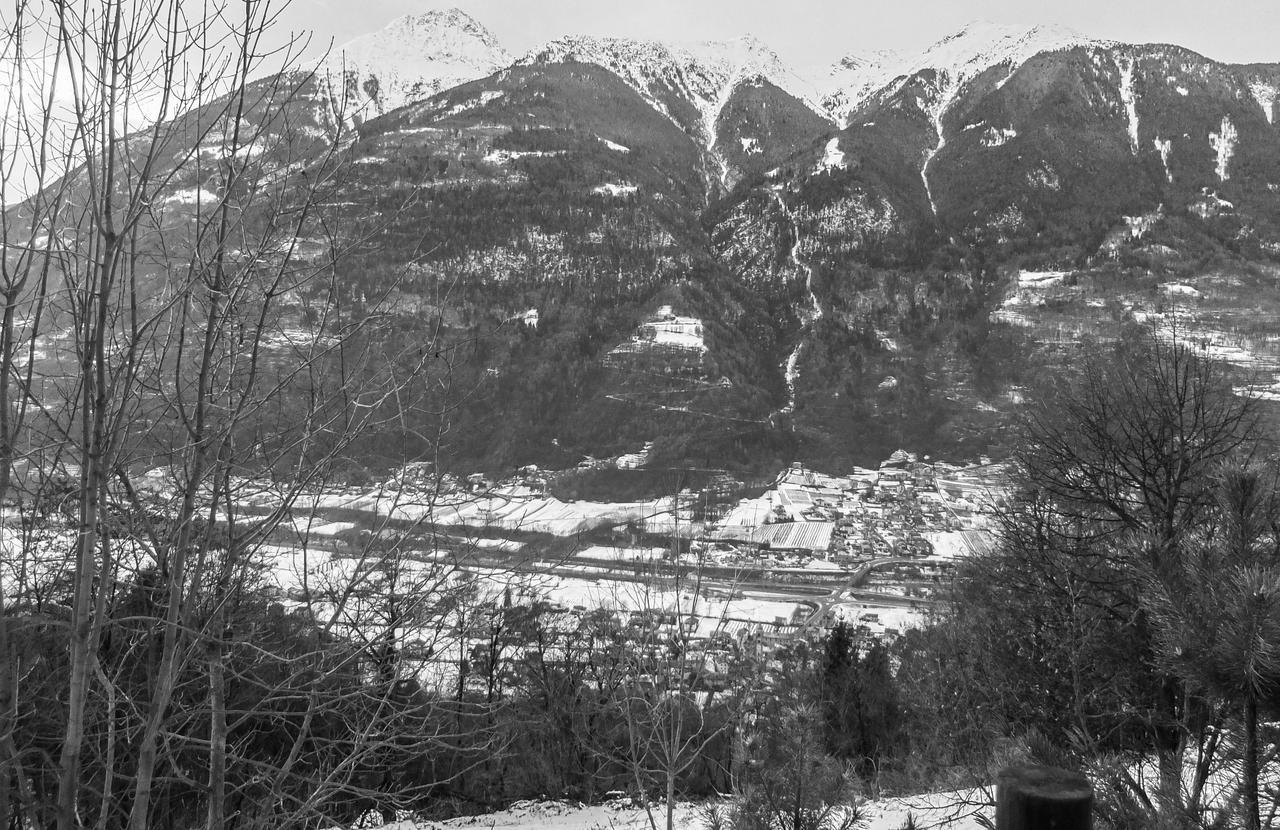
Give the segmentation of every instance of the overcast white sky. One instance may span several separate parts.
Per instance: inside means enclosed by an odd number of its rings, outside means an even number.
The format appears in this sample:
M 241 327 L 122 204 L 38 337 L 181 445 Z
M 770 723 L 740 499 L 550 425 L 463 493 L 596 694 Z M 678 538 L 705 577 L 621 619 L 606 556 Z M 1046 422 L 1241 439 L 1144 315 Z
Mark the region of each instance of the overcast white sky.
M 285 19 L 290 28 L 314 27 L 317 42 L 333 40 L 339 45 L 362 33 L 377 30 L 396 17 L 433 8 L 458 7 L 487 27 L 516 55 L 562 34 L 588 34 L 688 40 L 721 39 L 748 33 L 756 35 L 794 65 L 826 65 L 847 54 L 864 54 L 879 49 L 918 50 L 976 19 L 1004 23 L 1057 23 L 1091 36 L 1133 42 L 1174 42 L 1219 60 L 1234 62 L 1280 62 L 1280 0 L 963 0 L 630 0 L 443 0 L 295 0 Z

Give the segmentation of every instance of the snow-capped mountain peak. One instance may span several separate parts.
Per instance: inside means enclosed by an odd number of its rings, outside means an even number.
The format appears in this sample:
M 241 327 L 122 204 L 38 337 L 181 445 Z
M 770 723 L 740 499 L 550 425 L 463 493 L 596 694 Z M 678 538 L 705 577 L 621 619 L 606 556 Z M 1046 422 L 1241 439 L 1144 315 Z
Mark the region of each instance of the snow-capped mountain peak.
M 715 136 L 714 125 L 727 100 L 739 83 L 762 78 L 777 86 L 805 103 L 816 112 L 823 113 L 819 94 L 813 85 L 789 69 L 769 47 L 750 35 L 730 40 L 687 43 L 673 43 L 613 37 L 567 36 L 552 41 L 532 51 L 517 62 L 525 64 L 575 61 L 597 64 L 615 73 L 640 94 L 654 107 L 676 123 L 681 123 L 669 107 L 669 97 L 672 92 L 685 97 L 698 109 L 704 139 L 710 144 Z
M 321 69 L 336 94 L 340 88 L 345 105 L 367 118 L 427 97 L 448 88 L 489 75 L 509 65 L 511 57 L 489 30 L 464 12 L 451 8 L 409 15 L 394 20 L 382 30 L 357 38 L 334 50 Z
M 967 25 L 916 54 L 877 53 L 871 56 L 848 56 L 829 70 L 824 104 L 841 122 L 867 98 L 899 78 L 930 70 L 939 73 L 940 84 L 955 90 L 992 67 L 1006 65 L 1012 70 L 1038 54 L 1085 46 L 1106 45 L 1064 27 L 1054 26 L 1026 26 L 978 21 Z
M 994 66 L 1005 64 L 1018 66 L 1038 54 L 1096 44 L 1098 42 L 1064 27 L 1054 26 L 1023 26 L 983 22 L 971 23 L 925 50 L 914 62 L 914 70 L 932 69 L 948 72 L 956 82 L 962 83 Z

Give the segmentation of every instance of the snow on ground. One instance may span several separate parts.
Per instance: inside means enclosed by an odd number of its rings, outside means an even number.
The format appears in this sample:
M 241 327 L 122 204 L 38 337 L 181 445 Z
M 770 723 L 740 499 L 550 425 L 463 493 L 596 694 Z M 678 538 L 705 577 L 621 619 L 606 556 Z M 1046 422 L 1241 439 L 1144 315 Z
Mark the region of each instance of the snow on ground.
M 1124 224 L 1113 229 L 1108 233 L 1101 246 L 1101 250 L 1114 256 L 1127 244 L 1139 241 L 1149 234 L 1153 228 L 1165 218 L 1163 204 L 1154 211 L 1136 216 L 1121 216 Z
M 550 157 L 564 155 L 565 151 L 561 150 L 541 151 L 525 151 L 501 149 L 494 149 L 484 156 L 482 160 L 488 163 L 498 165 L 506 165 L 512 160 L 532 157 L 536 158 L 543 157 Z
M 937 532 L 924 534 L 924 538 L 929 542 L 933 549 L 934 557 L 950 560 L 964 558 L 970 555 L 970 549 L 964 539 L 964 531 L 951 531 L 949 532 Z
M 1172 296 L 1178 296 L 1195 299 L 1201 299 L 1203 296 L 1202 292 L 1192 286 L 1179 283 L 1165 283 L 1160 285 L 1160 289 L 1164 294 Z
M 1266 386 L 1256 385 L 1241 386 L 1233 387 L 1233 391 L 1236 395 L 1271 402 L 1280 402 L 1280 375 L 1276 375 L 1272 384 Z
M 261 155 L 266 151 L 267 147 L 263 141 L 255 140 L 242 145 L 233 154 L 229 145 L 209 143 L 200 145 L 196 150 L 201 157 L 210 157 L 220 159 L 224 159 L 230 156 L 243 160 L 251 160 Z
M 1213 360 L 1228 363 L 1248 370 L 1280 372 L 1280 358 L 1269 347 L 1268 342 L 1258 342 L 1231 332 L 1197 326 L 1183 303 L 1163 313 L 1134 309 L 1130 313 L 1136 322 L 1151 323 L 1157 336 L 1164 340 L 1178 342 L 1197 352 L 1199 356 Z
M 521 65 L 575 61 L 596 64 L 613 72 L 645 99 L 649 105 L 678 126 L 684 127 L 655 90 L 682 89 L 699 112 L 703 146 L 713 150 L 717 134 L 716 124 L 725 105 L 738 86 L 765 78 L 805 103 L 816 113 L 824 115 L 816 88 L 785 66 L 776 54 L 757 39 L 747 36 L 732 40 L 681 44 L 613 37 L 565 36 L 540 46 L 518 61 Z
M 1071 272 L 1065 271 L 1021 271 L 1018 280 L 1019 289 L 1048 287 L 1048 286 L 1060 284 Z
M 1274 124 L 1277 116 L 1277 105 L 1280 101 L 1280 87 L 1259 81 L 1253 81 L 1249 86 L 1251 94 L 1262 109 L 1268 123 Z
M 619 802 L 587 807 L 577 803 L 521 801 L 500 812 L 441 821 L 403 821 L 383 826 L 380 830 L 443 830 L 455 828 L 483 827 L 492 830 L 595 830 L 648 830 L 650 823 L 645 811 L 637 807 L 625 806 Z M 673 814 L 675 830 L 704 830 L 705 824 L 697 807 L 691 804 L 677 804 Z M 661 827 L 665 821 L 665 808 L 658 807 L 655 817 Z
M 522 591 L 530 596 L 567 607 L 615 609 L 624 612 L 648 610 L 668 611 L 683 616 L 697 615 L 700 624 L 691 636 L 708 638 L 730 620 L 769 624 L 779 621 L 787 622 L 810 613 L 810 607 L 800 602 L 779 600 L 757 591 L 739 591 L 732 598 L 721 595 L 695 597 L 692 592 L 683 590 L 679 592 L 639 582 L 571 576 L 543 573 L 522 575 L 519 580 Z M 489 584 L 500 590 L 512 584 L 512 573 L 506 569 L 466 568 L 482 584 Z
M 408 127 L 397 129 L 386 134 L 391 135 L 408 135 L 425 134 L 442 135 L 446 132 L 446 128 L 431 126 L 425 126 L 423 127 Z
M 864 830 L 900 830 L 912 817 L 920 830 L 945 827 L 951 830 L 974 830 L 986 826 L 981 819 L 994 820 L 994 809 L 989 805 L 990 795 L 980 790 L 973 791 L 938 793 L 898 798 L 882 799 L 866 803 L 860 811 L 866 821 L 859 826 Z
M 1108 44 L 1087 38 L 1065 28 L 1050 26 L 1024 27 L 986 22 L 975 22 L 915 55 L 878 54 L 870 60 L 844 60 L 831 74 L 826 100 L 842 124 L 865 99 L 897 80 L 930 69 L 939 70 L 950 78 L 952 89 L 959 88 L 991 67 L 1002 65 L 1008 67 L 1010 74 L 1034 55 L 1081 46 L 1104 46 Z
M 1229 117 L 1224 115 L 1218 132 L 1210 132 L 1209 141 L 1216 157 L 1216 173 L 1219 181 L 1226 182 L 1230 177 L 1229 165 L 1235 153 L 1238 142 L 1238 132 Z
M 616 152 L 624 153 L 629 153 L 631 152 L 630 148 L 614 142 L 597 136 L 599 139 L 607 148 Z
M 441 821 L 402 821 L 382 826 L 379 830 L 450 830 L 475 827 L 510 830 L 649 830 L 650 821 L 644 809 L 621 800 L 589 807 L 573 802 L 545 801 L 519 801 L 502 811 Z M 948 827 L 952 830 L 976 830 L 984 826 L 982 819 L 992 820 L 991 794 L 984 789 L 891 798 L 866 801 L 859 805 L 860 822 L 855 825 L 860 830 L 899 830 L 911 819 L 920 830 Z M 707 808 L 696 804 L 678 802 L 673 812 L 673 830 L 708 830 Z M 665 822 L 665 806 L 653 805 L 655 820 L 662 827 Z
M 163 201 L 167 204 L 193 205 L 199 203 L 207 205 L 216 205 L 219 201 L 218 197 L 208 190 L 201 188 L 178 189 Z
M 664 548 L 624 548 L 608 546 L 591 546 L 578 551 L 574 556 L 581 558 L 603 559 L 617 561 L 626 561 L 639 560 L 648 561 L 663 558 L 668 551 Z
M 1128 131 L 1132 153 L 1136 156 L 1139 151 L 1139 119 L 1136 105 L 1137 101 L 1134 85 L 1134 73 L 1135 63 L 1132 58 L 1121 59 L 1117 58 L 1117 64 L 1120 80 L 1120 97 L 1125 109 L 1128 126 Z
M 276 331 L 264 332 L 262 337 L 261 344 L 264 348 L 279 349 L 309 348 L 314 345 L 325 346 L 336 343 L 336 339 L 331 336 L 323 335 L 318 332 L 294 326 L 296 327 L 283 327 Z
M 454 9 L 446 11 L 429 11 L 397 18 L 382 30 L 361 36 L 333 50 L 318 74 L 334 86 L 361 89 L 373 99 L 375 113 L 384 113 L 469 81 L 483 78 L 510 64 L 511 57 L 485 28 L 462 12 Z
M 622 182 L 624 183 L 606 183 L 592 188 L 592 193 L 614 197 L 619 197 L 636 193 L 638 189 L 638 185 Z
M 924 619 L 924 612 L 911 608 L 898 606 L 878 605 L 871 601 L 846 601 L 831 607 L 836 620 L 843 620 L 853 625 L 866 625 L 874 634 L 879 635 L 891 628 L 901 632 L 922 626 Z
M 1003 146 L 1018 135 L 1016 129 L 1010 128 L 1001 128 L 989 127 L 984 133 L 981 139 L 981 144 L 987 148 Z
M 1169 183 L 1173 183 L 1173 177 L 1170 166 L 1170 160 L 1172 149 L 1172 141 L 1169 139 L 1161 139 L 1157 138 L 1153 140 L 1155 148 L 1160 154 L 1165 173 L 1166 178 Z
M 610 353 L 614 354 L 631 353 L 645 351 L 654 348 L 670 348 L 704 353 L 708 350 L 704 339 L 703 324 L 699 318 L 675 315 L 672 306 L 661 306 L 652 317 L 641 324 L 631 339 L 622 343 Z
M 324 494 L 299 496 L 294 503 L 295 514 L 327 509 L 357 510 L 379 517 L 405 521 L 431 522 L 443 525 L 547 533 L 564 536 L 603 526 L 611 526 L 633 521 L 646 522 L 670 514 L 675 505 L 674 498 L 668 497 L 647 501 L 611 503 L 583 501 L 564 502 L 520 486 L 507 486 L 483 493 L 413 494 L 393 490 L 362 494 Z M 256 499 L 259 506 L 272 506 L 270 496 Z
M 1002 309 L 996 312 L 997 317 L 1005 310 L 1027 305 L 1034 305 L 1043 301 L 1036 293 L 1042 289 L 1062 284 L 1063 280 L 1072 272 L 1064 271 L 1020 271 L 1014 292 L 1002 302 Z M 1017 316 L 1015 312 L 1006 312 L 1013 317 Z M 1011 318 L 1007 322 L 1015 322 Z
M 643 467 L 649 462 L 654 445 L 654 441 L 647 441 L 639 452 L 622 454 L 616 460 L 616 464 L 619 469 L 637 469 Z
M 772 516 L 773 506 L 772 500 L 766 496 L 753 499 L 743 499 L 723 518 L 720 524 L 721 528 L 742 527 L 754 528 L 762 525 Z
M 839 148 L 839 136 L 830 139 L 825 147 L 824 156 L 819 163 L 817 172 L 829 171 L 835 169 L 844 169 L 847 167 L 845 155 Z
M 281 527 L 291 527 L 299 536 L 304 538 L 310 536 L 331 537 L 343 532 L 356 529 L 357 524 L 348 522 L 324 522 L 308 518 L 295 518 L 290 522 L 282 523 Z

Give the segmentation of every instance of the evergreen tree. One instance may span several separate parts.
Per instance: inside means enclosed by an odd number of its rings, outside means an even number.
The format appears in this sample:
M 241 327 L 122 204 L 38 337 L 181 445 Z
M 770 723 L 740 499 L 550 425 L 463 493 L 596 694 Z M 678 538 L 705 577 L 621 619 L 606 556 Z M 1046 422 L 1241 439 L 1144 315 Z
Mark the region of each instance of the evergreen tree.
M 1221 699 L 1237 709 L 1243 732 L 1241 787 L 1245 828 L 1256 830 L 1262 825 L 1259 813 L 1259 706 L 1274 698 L 1280 686 L 1280 541 L 1276 532 L 1280 514 L 1274 474 L 1251 464 L 1233 463 L 1225 467 L 1218 481 L 1217 509 L 1220 528 L 1179 562 L 1163 569 L 1150 580 L 1147 604 L 1157 624 L 1156 638 L 1169 665 L 1196 688 Z
M 859 700 L 855 669 L 857 658 L 857 647 L 847 624 L 842 621 L 828 634 L 823 644 L 823 659 L 819 670 L 818 685 L 819 706 L 824 725 L 824 741 L 827 751 L 836 758 L 849 759 L 856 754 L 854 747 L 857 742 Z
M 785 830 L 833 830 L 850 827 L 858 814 L 841 810 L 838 806 L 850 802 L 850 780 L 841 764 L 821 750 L 822 717 L 818 707 L 802 700 L 803 690 L 791 689 L 770 700 L 760 714 L 748 720 L 748 763 L 739 778 L 740 799 L 734 807 L 733 824 L 736 830 L 765 830 L 770 827 Z
M 825 728 L 824 741 L 832 757 L 854 764 L 861 775 L 868 777 L 874 775 L 897 730 L 898 714 L 897 692 L 888 654 L 883 646 L 875 644 L 864 654 L 860 654 L 859 644 L 846 623 L 840 622 L 824 641 L 823 661 L 819 670 L 818 685 L 819 707 Z
M 859 772 L 864 777 L 870 777 L 878 770 L 881 759 L 891 752 L 898 731 L 899 717 L 898 693 L 887 650 L 877 642 L 857 663 L 855 674 L 858 705 L 857 739 L 853 750 Z

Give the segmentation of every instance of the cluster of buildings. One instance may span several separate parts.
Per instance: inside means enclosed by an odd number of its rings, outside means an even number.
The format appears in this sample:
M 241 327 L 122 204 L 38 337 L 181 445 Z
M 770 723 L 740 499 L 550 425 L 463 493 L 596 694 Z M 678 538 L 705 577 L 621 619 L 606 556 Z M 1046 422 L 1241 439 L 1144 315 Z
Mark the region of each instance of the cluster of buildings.
M 878 559 L 929 556 L 952 551 L 954 543 L 967 544 L 979 542 L 987 521 L 986 514 L 1009 488 L 1008 474 L 1001 465 L 988 464 L 962 466 L 934 463 L 899 450 L 877 469 L 856 468 L 846 476 L 832 476 L 812 471 L 797 462 L 782 473 L 772 488 L 759 497 L 741 500 L 707 528 L 703 540 L 719 551 L 750 555 L 779 564 L 821 569 L 845 569 Z M 943 534 L 958 534 L 940 540 Z

